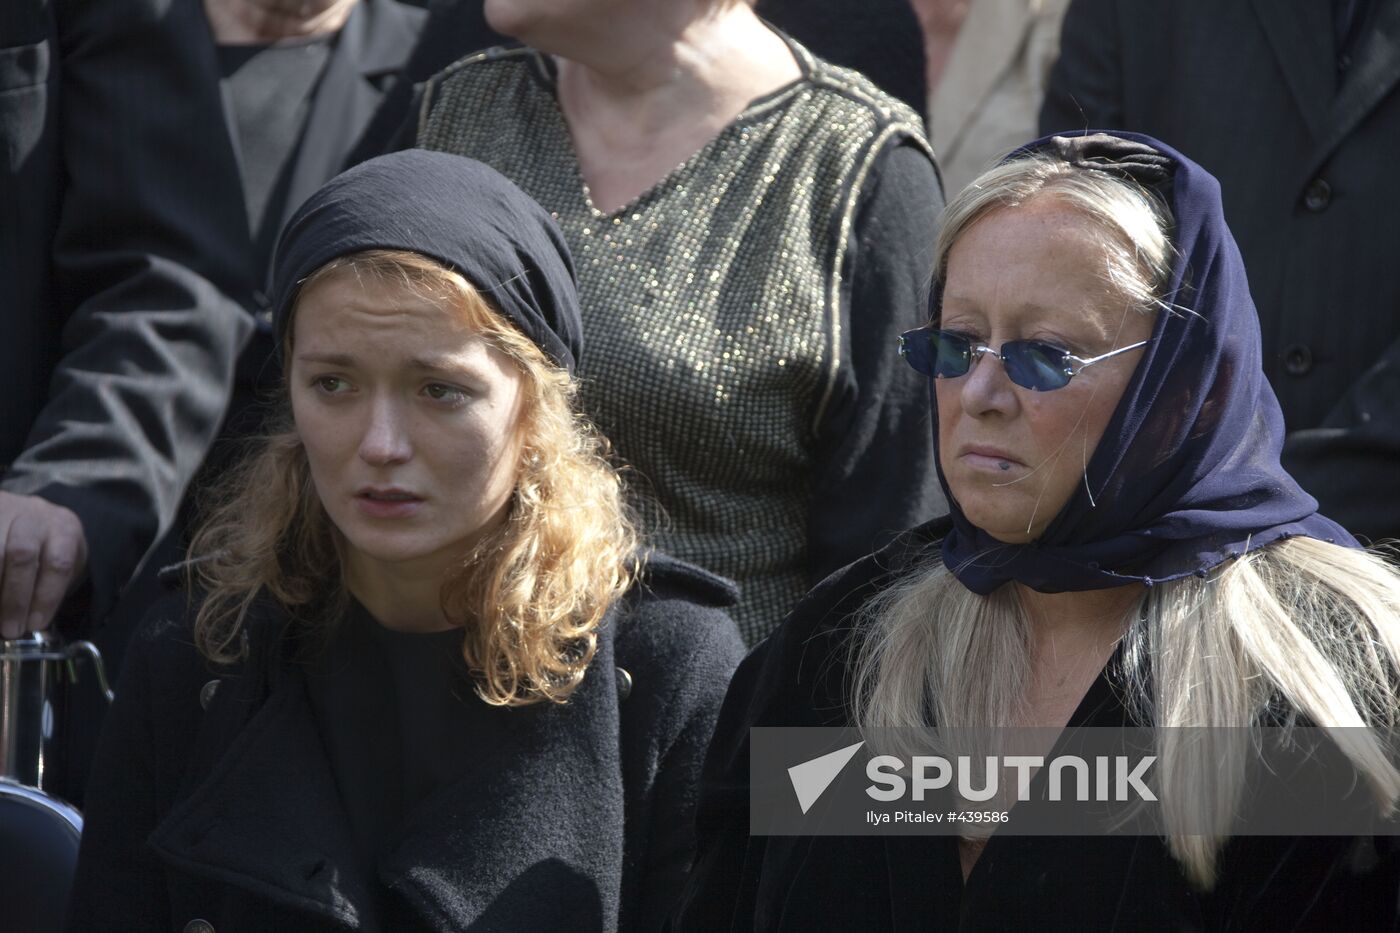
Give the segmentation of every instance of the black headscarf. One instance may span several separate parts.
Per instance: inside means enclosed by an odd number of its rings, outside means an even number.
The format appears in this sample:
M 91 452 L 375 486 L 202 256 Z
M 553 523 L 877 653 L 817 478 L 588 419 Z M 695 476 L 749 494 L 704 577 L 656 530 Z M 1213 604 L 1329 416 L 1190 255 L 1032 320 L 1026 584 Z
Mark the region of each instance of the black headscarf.
M 1260 329 L 1240 253 L 1225 223 L 1219 185 L 1207 171 L 1151 137 L 1128 133 L 1110 133 L 1086 144 L 1062 137 L 1044 137 L 1008 158 L 1040 149 L 1084 167 L 1132 177 L 1162 194 L 1173 215 L 1175 258 L 1165 299 L 1177 311 L 1159 311 L 1153 335 L 1086 469 L 1085 480 L 1036 542 L 1004 545 L 970 523 L 957 505 L 940 468 L 939 477 L 952 510 L 953 529 L 942 544 L 944 564 L 970 589 L 985 595 L 1012 579 L 1041 592 L 1083 591 L 1139 582 L 1149 585 L 1207 571 L 1229 559 L 1287 537 L 1306 536 L 1356 547 L 1349 533 L 1317 513 L 1317 504 L 1281 467 L 1279 458 L 1285 434 L 1281 410 L 1262 370 Z
M 301 206 L 281 234 L 274 262 L 274 333 L 281 348 L 299 283 L 321 266 L 337 257 L 370 249 L 398 249 L 423 254 L 460 273 L 553 360 L 573 373 L 581 354 L 581 326 L 572 260 L 561 232 L 547 212 L 509 180 L 484 164 L 448 153 L 414 149 L 378 157 L 350 169 L 328 182 Z

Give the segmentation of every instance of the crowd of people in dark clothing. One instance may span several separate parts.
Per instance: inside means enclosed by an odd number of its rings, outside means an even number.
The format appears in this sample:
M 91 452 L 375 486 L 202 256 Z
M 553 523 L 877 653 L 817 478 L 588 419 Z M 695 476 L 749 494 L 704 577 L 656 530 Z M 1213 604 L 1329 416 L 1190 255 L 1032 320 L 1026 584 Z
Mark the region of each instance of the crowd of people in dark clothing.
M 118 685 L 112 706 L 85 677 L 69 685 L 38 790 L 84 813 L 74 878 L 32 905 L 33 930 L 405 930 L 1394 929 L 1400 921 L 1400 847 L 1392 837 L 1083 839 L 750 836 L 750 728 L 776 726 L 1254 726 L 1281 713 L 1320 727 L 1400 725 L 1400 573 L 1388 543 L 1400 535 L 1400 275 L 1387 220 L 1400 200 L 1400 1 L 1045 0 L 4 0 L 0 23 L 0 635 L 6 680 L 65 640 L 95 641 Z M 1349 760 L 1383 812 L 1400 801 L 1398 762 L 1357 751 Z M 0 790 L 19 785 L 8 738 Z

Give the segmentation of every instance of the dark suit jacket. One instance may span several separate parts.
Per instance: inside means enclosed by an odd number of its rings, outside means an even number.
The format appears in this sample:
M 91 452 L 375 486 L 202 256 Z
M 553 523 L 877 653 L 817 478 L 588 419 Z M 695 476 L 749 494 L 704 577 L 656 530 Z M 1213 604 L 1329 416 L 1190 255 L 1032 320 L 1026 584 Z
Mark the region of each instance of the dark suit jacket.
M 419 99 L 414 86 L 425 81 L 450 64 L 471 52 L 512 41 L 493 30 L 485 20 L 483 0 L 429 0 L 427 21 L 419 41 L 401 72 L 401 79 L 389 92 L 351 155 L 352 161 L 357 162 L 390 151 L 410 147 L 417 120 L 416 106 Z
M 196 917 L 221 930 L 374 930 L 374 888 L 391 885 L 420 917 L 421 929 L 490 931 L 656 929 L 678 893 L 693 852 L 692 818 L 699 767 L 728 678 L 743 652 L 736 627 L 721 608 L 737 596 L 731 584 L 687 565 L 657 557 L 643 580 L 608 614 L 588 673 L 567 704 L 500 709 L 467 696 L 509 741 L 482 747 L 474 768 L 406 814 L 399 841 L 379 858 L 380 878 L 366 878 L 306 694 L 304 668 L 280 656 L 279 636 L 287 619 L 270 604 L 253 613 L 250 660 L 231 668 L 211 668 L 191 646 L 184 594 L 157 607 L 151 627 L 134 643 L 102 741 L 89 798 L 69 928 L 76 932 L 179 929 Z M 208 710 L 201 710 L 201 689 L 218 679 Z
M 246 223 L 210 182 L 235 170 L 226 149 L 209 143 L 222 134 L 217 88 L 200 83 L 200 47 L 188 37 L 202 27 L 202 13 L 194 0 L 6 0 L 0 19 L 0 295 L 0 470 L 5 491 L 38 494 L 77 512 L 88 540 L 94 616 L 103 614 L 158 534 L 172 522 L 185 487 L 217 430 L 227 399 L 234 360 L 250 328 L 236 298 L 245 275 L 238 246 Z
M 1278 0 L 1074 0 L 1064 22 L 1061 57 L 1054 71 L 1040 120 L 1043 132 L 1097 127 L 1144 131 L 1176 147 L 1214 173 L 1221 181 L 1226 215 L 1244 256 L 1262 325 L 1266 371 L 1282 404 L 1289 432 L 1284 465 L 1320 502 L 1323 511 L 1355 533 L 1373 537 L 1400 535 L 1400 375 L 1400 263 L 1395 262 L 1395 219 L 1400 190 L 1394 154 L 1400 137 L 1400 2 L 1376 0 L 1373 22 L 1351 53 L 1351 64 L 1339 81 L 1329 3 Z
M 220 91 L 218 63 L 200 0 L 7 0 L 0 22 L 0 197 L 0 310 L 7 334 L 0 346 L 0 463 L 5 491 L 37 494 L 71 508 L 81 518 L 90 548 L 91 619 L 103 618 L 151 545 L 173 524 L 183 495 L 221 423 L 231 393 L 235 361 L 265 300 L 267 270 L 255 267 L 238 172 L 238 153 Z M 362 0 L 341 31 L 318 88 L 294 165 L 286 213 L 344 167 L 416 41 L 423 11 L 388 0 Z M 270 341 L 264 336 L 244 354 L 244 372 L 269 378 Z
M 391 0 L 360 0 L 340 32 L 314 94 L 303 133 L 294 157 L 282 219 L 284 225 L 303 201 L 343 169 L 379 153 L 371 130 L 382 107 L 386 105 L 415 46 L 426 15 L 421 9 Z M 245 291 L 258 328 L 240 363 L 235 409 L 244 409 L 274 384 L 278 374 L 275 366 L 269 303 L 271 268 L 250 269 Z M 222 186 L 246 217 L 240 177 L 236 171 Z M 224 109 L 228 127 L 220 140 L 239 158 L 231 108 Z M 206 40 L 208 55 L 206 79 L 218 87 L 218 68 L 213 45 Z M 254 254 L 253 235 L 245 221 L 242 248 L 250 257 Z M 239 433 L 257 428 L 251 417 L 234 427 Z

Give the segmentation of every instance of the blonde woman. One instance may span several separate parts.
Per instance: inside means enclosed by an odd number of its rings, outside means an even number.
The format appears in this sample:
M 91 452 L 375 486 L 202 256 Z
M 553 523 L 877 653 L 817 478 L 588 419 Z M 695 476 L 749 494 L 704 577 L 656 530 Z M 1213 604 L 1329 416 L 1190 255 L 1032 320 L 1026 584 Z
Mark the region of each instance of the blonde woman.
M 935 258 L 938 295 L 931 324 L 903 338 L 908 361 L 931 379 L 940 475 L 953 512 L 825 581 L 736 673 L 706 765 L 699 819 L 700 855 L 678 926 L 687 930 L 1390 930 L 1397 924 L 1400 861 L 1391 838 L 1231 837 L 1229 815 L 1239 809 L 1255 751 L 1250 729 L 1292 719 L 1325 727 L 1393 726 L 1400 715 L 1400 577 L 1382 557 L 1359 548 L 1277 465 L 1283 420 L 1261 370 L 1257 321 L 1214 179 L 1189 160 L 1145 136 L 1103 135 L 1044 139 L 983 175 L 949 204 Z M 1235 726 L 1208 761 L 1157 734 L 1165 832 L 1161 836 L 932 838 L 748 837 L 749 726 L 921 727 L 954 727 Z M 1400 799 L 1400 775 L 1374 735 L 1334 734 L 1371 806 L 1384 814 Z M 1190 815 L 1225 814 L 1209 834 Z
M 301 208 L 279 243 L 277 325 L 287 375 L 284 419 L 250 451 L 193 540 L 192 593 L 164 605 L 131 660 L 98 755 L 70 921 L 71 929 L 291 930 L 646 929 L 657 927 L 689 863 L 696 765 L 741 641 L 721 607 L 735 596 L 726 582 L 657 555 L 644 564 L 601 438 L 574 412 L 572 370 L 581 348 L 571 264 L 559 233 L 546 213 L 492 169 L 456 156 L 413 151 L 370 161 L 331 182 Z

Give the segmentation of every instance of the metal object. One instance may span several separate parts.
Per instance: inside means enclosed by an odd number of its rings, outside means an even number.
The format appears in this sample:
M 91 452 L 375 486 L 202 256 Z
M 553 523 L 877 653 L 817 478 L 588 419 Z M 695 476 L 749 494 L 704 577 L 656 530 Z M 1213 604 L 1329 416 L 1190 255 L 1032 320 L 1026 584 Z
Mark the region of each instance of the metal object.
M 4 904 L 3 928 L 38 933 L 55 933 L 62 929 L 76 863 L 83 822 L 78 810 L 56 797 L 46 785 L 57 777 L 63 752 L 58 733 L 71 686 L 77 681 L 77 661 L 86 657 L 92 661 L 100 688 L 109 702 L 112 698 L 100 652 L 89 641 L 64 642 L 43 632 L 0 642 L 0 904 Z
M 17 639 L 0 641 L 0 778 L 42 790 L 46 790 L 46 776 L 53 771 L 61 754 L 56 725 L 61 722 L 69 688 L 77 682 L 77 661 L 85 657 L 92 661 L 99 687 L 109 703 L 112 697 L 100 651 L 89 641 L 64 642 L 46 633 L 38 632 Z
M 76 865 L 83 820 L 77 810 L 43 791 L 0 778 L 0 902 L 3 906 L 3 929 L 30 933 L 58 933 L 62 930 Z

